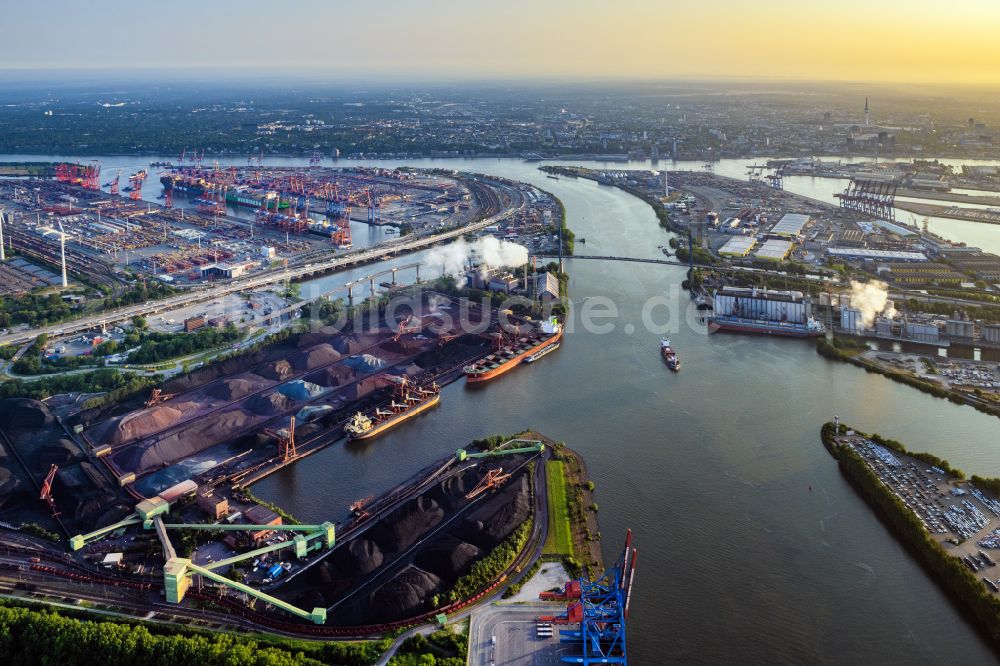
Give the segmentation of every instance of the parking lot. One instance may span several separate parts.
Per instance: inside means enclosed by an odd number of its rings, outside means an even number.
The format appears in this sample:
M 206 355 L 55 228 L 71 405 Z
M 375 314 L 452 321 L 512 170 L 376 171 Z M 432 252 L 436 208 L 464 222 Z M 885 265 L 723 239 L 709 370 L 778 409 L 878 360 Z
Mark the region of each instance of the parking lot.
M 1000 557 L 1000 501 L 968 482 L 959 480 L 938 468 L 916 459 L 893 451 L 870 440 L 854 435 L 840 439 L 861 455 L 879 477 L 918 517 L 935 540 L 957 557 L 996 594 L 1000 588 L 1000 570 L 995 563 Z
M 573 628 L 569 626 L 549 625 L 539 630 L 538 615 L 557 615 L 565 611 L 565 605 L 536 603 L 528 606 L 496 604 L 485 607 L 474 614 L 470 628 L 469 651 L 469 666 L 555 666 L 561 663 L 561 656 L 572 654 L 573 646 L 559 643 L 559 628 Z

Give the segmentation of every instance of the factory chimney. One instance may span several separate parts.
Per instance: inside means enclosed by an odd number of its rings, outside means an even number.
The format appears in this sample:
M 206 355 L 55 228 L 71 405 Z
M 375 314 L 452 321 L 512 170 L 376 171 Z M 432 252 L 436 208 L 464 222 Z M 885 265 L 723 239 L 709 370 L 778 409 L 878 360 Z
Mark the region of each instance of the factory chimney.
M 5 261 L 6 257 L 5 256 L 3 233 L 4 209 L 0 208 L 0 261 Z
M 864 118 L 865 126 L 868 127 L 870 126 L 870 113 L 869 109 L 868 98 L 866 97 L 864 112 Z

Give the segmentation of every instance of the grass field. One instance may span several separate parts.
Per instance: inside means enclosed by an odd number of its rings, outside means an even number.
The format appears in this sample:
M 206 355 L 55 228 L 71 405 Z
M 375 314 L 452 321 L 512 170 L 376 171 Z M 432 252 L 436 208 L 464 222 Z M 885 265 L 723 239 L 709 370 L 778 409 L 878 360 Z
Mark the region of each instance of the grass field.
M 563 461 L 551 460 L 546 463 L 548 522 L 548 531 L 543 548 L 543 555 L 559 555 L 574 556 L 573 548 L 564 465 Z

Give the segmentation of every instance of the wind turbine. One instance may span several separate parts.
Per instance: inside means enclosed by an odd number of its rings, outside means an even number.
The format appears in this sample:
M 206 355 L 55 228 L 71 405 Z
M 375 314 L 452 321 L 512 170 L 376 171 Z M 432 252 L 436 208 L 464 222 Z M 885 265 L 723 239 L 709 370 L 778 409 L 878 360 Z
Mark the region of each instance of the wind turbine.
M 62 223 L 60 220 L 58 223 L 60 231 L 61 269 L 62 267 L 62 287 L 66 288 L 68 285 L 65 249 L 65 242 L 66 234 Z

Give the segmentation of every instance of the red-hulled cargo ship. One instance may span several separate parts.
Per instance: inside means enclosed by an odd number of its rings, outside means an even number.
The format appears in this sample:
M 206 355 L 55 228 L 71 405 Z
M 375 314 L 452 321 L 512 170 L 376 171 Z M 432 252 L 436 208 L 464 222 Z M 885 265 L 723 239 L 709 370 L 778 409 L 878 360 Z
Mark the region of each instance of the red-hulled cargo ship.
M 528 335 L 517 338 L 513 344 L 505 345 L 488 356 L 464 368 L 467 383 L 476 383 L 490 380 L 512 369 L 531 356 L 540 357 L 539 353 L 559 344 L 563 331 L 561 325 L 553 318 L 543 322 L 540 328 Z

